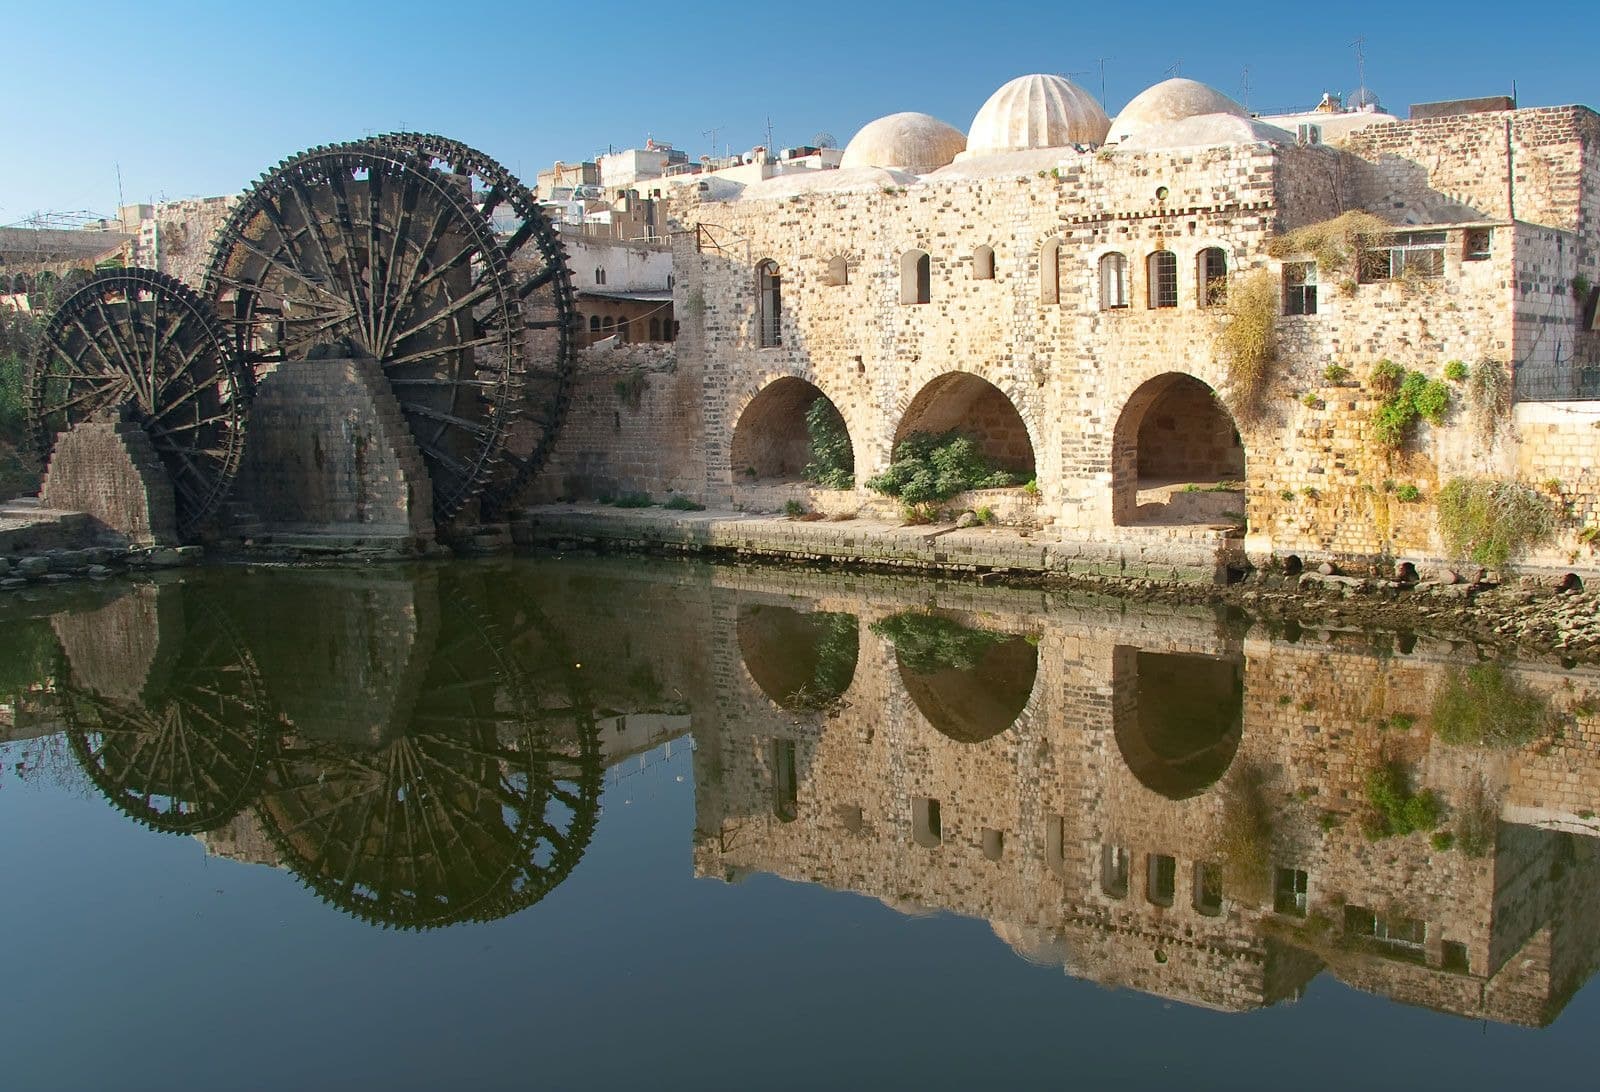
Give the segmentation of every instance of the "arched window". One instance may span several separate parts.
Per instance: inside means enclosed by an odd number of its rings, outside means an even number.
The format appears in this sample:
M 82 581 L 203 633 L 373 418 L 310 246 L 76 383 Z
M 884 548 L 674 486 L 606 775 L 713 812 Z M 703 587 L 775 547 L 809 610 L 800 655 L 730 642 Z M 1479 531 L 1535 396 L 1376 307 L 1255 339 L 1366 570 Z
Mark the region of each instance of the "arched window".
M 1129 269 L 1127 256 L 1114 252 L 1103 255 L 1099 261 L 1099 296 L 1101 309 L 1123 309 L 1129 307 Z
M 1223 305 L 1226 301 L 1227 283 L 1227 259 L 1225 251 L 1218 247 L 1209 247 L 1200 251 L 1197 257 L 1198 304 L 1203 308 Z
M 625 316 L 618 316 L 616 324 L 616 331 L 619 337 L 620 343 L 628 343 L 630 339 L 629 334 L 630 327 L 628 318 Z
M 829 260 L 825 277 L 825 285 L 830 286 L 840 286 L 848 284 L 849 280 L 848 273 L 848 261 L 845 256 L 839 255 Z
M 1060 300 L 1060 240 L 1056 238 L 1049 238 L 1042 245 L 1040 257 L 1040 299 L 1043 304 L 1058 304 Z
M 649 340 L 653 342 L 661 340 L 661 322 L 659 318 L 652 317 L 649 322 Z
M 769 259 L 761 262 L 757 268 L 758 316 L 758 343 L 761 348 L 781 346 L 781 277 L 777 264 Z
M 930 798 L 914 798 L 913 803 L 913 837 L 916 844 L 929 848 L 938 847 L 942 842 L 942 818 L 939 800 Z
M 601 328 L 601 320 L 599 315 L 591 315 L 589 319 L 589 331 L 592 333 L 599 333 Z
M 594 280 L 597 285 L 604 285 L 606 282 L 606 270 L 602 267 L 596 267 L 594 275 Z
M 615 320 L 613 316 L 603 316 L 601 325 L 602 331 L 610 331 L 614 329 L 615 325 Z
M 928 253 L 918 250 L 911 250 L 901 256 L 901 304 L 927 304 L 931 298 L 931 261 Z
M 773 783 L 773 814 L 782 822 L 793 822 L 798 814 L 798 780 L 795 742 L 791 740 L 775 740 L 772 745 Z
M 1162 250 L 1151 253 L 1147 261 L 1148 295 L 1148 306 L 1153 309 L 1162 308 L 1175 308 L 1178 304 L 1177 271 L 1176 255 L 1170 251 Z
M 666 279 L 666 287 L 670 290 L 674 287 L 675 283 L 674 275 L 669 273 Z
M 973 280 L 994 280 L 994 250 L 985 244 L 976 248 L 973 255 L 972 272 Z
M 1121 899 L 1127 897 L 1129 886 L 1129 856 L 1127 850 L 1121 847 L 1107 844 L 1101 846 L 1100 877 L 1100 885 L 1103 892 L 1112 898 Z

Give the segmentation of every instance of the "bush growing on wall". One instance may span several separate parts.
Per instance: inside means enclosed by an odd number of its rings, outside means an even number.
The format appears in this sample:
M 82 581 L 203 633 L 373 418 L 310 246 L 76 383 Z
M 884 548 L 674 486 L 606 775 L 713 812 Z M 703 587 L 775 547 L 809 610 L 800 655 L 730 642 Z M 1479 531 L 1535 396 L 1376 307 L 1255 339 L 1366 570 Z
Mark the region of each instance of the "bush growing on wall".
M 1505 749 L 1521 747 L 1546 734 L 1554 720 L 1546 700 L 1511 677 L 1498 664 L 1484 663 L 1448 672 L 1433 705 L 1433 728 L 1439 738 L 1450 744 Z
M 1489 567 L 1499 567 L 1528 548 L 1548 540 L 1556 529 L 1556 513 L 1547 499 L 1521 483 L 1491 478 L 1456 478 L 1447 483 L 1439 492 L 1437 500 L 1437 525 L 1448 551 L 1455 557 Z
M 1277 282 L 1268 270 L 1258 269 L 1235 278 L 1227 296 L 1223 322 L 1216 332 L 1218 347 L 1227 369 L 1231 408 L 1240 419 L 1249 420 L 1257 414 L 1277 357 L 1276 320 L 1280 305 Z
M 1019 484 L 1022 478 L 1010 472 L 994 468 L 983 456 L 975 440 L 955 430 L 939 434 L 914 432 L 896 447 L 893 462 L 885 472 L 868 480 L 867 486 L 876 491 L 899 499 L 909 505 L 922 505 L 947 499 L 955 494 L 975 489 L 1006 487 Z

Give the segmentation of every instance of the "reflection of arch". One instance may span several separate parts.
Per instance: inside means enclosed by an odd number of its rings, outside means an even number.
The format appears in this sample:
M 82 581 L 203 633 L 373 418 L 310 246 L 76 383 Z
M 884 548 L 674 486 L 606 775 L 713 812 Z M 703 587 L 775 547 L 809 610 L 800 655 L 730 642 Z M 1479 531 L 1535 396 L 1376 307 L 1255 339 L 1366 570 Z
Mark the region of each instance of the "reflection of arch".
M 965 743 L 981 743 L 1009 729 L 1031 698 L 1037 671 L 1037 649 L 1027 638 L 972 628 L 940 615 L 908 611 L 873 624 L 872 630 L 894 643 L 900 678 L 908 696 L 931 725 L 948 738 Z
M 485 590 L 452 580 L 440 585 L 440 635 L 407 722 L 378 746 L 364 747 L 300 736 L 287 744 L 271 768 L 256 813 L 285 863 L 321 896 L 347 912 L 377 924 L 418 929 L 505 916 L 536 902 L 569 874 L 587 847 L 597 816 L 601 769 L 598 735 L 569 656 L 551 627 L 525 602 L 517 610 L 524 630 L 537 630 L 543 638 L 533 651 L 525 633 L 516 639 L 522 654 L 512 657 L 507 639 L 487 618 Z
M 778 379 L 762 389 L 742 411 L 735 426 L 730 453 L 730 463 L 735 479 L 774 480 L 797 480 L 804 477 L 807 465 L 812 461 L 811 440 L 806 415 L 820 399 L 831 409 L 836 429 L 848 438 L 847 428 L 834 403 L 814 385 L 797 377 L 787 376 Z M 853 446 L 848 453 L 846 470 L 854 470 Z
M 1113 521 L 1120 526 L 1138 522 L 1215 523 L 1222 509 L 1242 507 L 1238 493 L 1182 491 L 1185 485 L 1213 486 L 1223 482 L 1243 482 L 1246 468 L 1244 446 L 1231 416 L 1207 384 L 1188 374 L 1169 372 L 1146 381 L 1127 400 L 1113 434 L 1112 471 Z
M 800 612 L 787 607 L 765 604 L 750 604 L 740 607 L 737 620 L 737 634 L 744 665 L 761 690 L 781 709 L 812 710 L 827 708 L 845 693 L 854 678 L 859 652 L 858 620 L 855 615 L 830 612 Z
M 1239 656 L 1219 657 L 1194 654 L 1147 652 L 1119 645 L 1113 659 L 1114 732 L 1120 752 L 1130 771 L 1146 787 L 1171 801 L 1197 796 L 1221 778 L 1231 765 L 1241 739 L 1243 718 L 1243 662 Z
M 975 439 L 986 459 L 998 468 L 1030 477 L 1035 471 L 1034 449 L 1027 427 L 1013 403 L 999 388 L 978 376 L 967 372 L 949 372 L 934 379 L 919 391 L 900 420 L 894 439 L 896 447 L 912 433 L 938 434 L 955 429 Z
M 276 749 L 276 725 L 255 660 L 216 603 L 195 588 L 167 587 L 143 605 L 149 609 L 131 618 L 119 608 L 142 605 L 134 594 L 107 607 L 135 625 L 120 632 L 117 667 L 96 661 L 112 650 L 94 647 L 93 623 L 101 613 L 64 622 L 65 663 L 60 684 L 61 708 L 71 750 L 89 778 L 114 806 L 139 823 L 168 833 L 193 834 L 213 830 L 230 820 L 252 801 L 264 769 Z M 142 616 L 159 648 L 142 648 L 133 630 Z M 115 685 L 119 666 L 131 668 L 132 676 Z M 154 661 L 170 659 L 169 669 L 156 671 Z M 92 642 L 87 650 L 74 647 L 84 641 Z M 74 657 L 85 664 L 74 671 Z

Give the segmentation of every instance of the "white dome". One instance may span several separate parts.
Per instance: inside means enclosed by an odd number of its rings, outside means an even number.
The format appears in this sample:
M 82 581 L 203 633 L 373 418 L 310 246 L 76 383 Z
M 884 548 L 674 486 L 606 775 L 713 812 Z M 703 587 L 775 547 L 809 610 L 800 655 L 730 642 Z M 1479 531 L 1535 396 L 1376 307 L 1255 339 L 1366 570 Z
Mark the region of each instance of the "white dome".
M 902 170 L 915 174 L 924 174 L 950 163 L 966 146 L 966 137 L 956 128 L 927 114 L 915 112 L 902 112 L 889 115 L 868 123 L 851 139 L 844 151 L 840 164 L 841 168 L 874 167 Z
M 1001 87 L 986 101 L 973 120 L 967 139 L 968 156 L 1029 149 L 1063 147 L 1074 144 L 1099 144 L 1104 140 L 1110 121 L 1100 104 L 1086 91 L 1060 76 L 1035 74 L 1015 78 Z
M 1201 115 L 1224 114 L 1242 118 L 1249 116 L 1242 106 L 1217 90 L 1196 81 L 1184 78 L 1173 78 L 1146 89 L 1127 104 L 1111 125 L 1107 142 L 1121 142 L 1148 126 L 1178 121 Z
M 1230 114 L 1217 113 L 1198 115 L 1174 121 L 1152 124 L 1140 129 L 1117 145 L 1119 151 L 1149 151 L 1263 143 L 1290 144 L 1297 142 L 1295 135 L 1282 128 L 1255 119 L 1243 118 Z

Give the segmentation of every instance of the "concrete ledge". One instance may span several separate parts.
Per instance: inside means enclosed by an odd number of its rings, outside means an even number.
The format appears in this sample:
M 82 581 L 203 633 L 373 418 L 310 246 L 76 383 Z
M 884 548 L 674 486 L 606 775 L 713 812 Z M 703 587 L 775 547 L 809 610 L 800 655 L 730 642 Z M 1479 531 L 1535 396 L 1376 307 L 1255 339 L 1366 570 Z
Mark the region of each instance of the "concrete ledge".
M 908 527 L 874 520 L 807 521 L 726 511 L 681 512 L 662 509 L 623 509 L 585 505 L 553 505 L 530 508 L 512 523 L 513 540 L 518 547 L 548 549 L 588 548 L 623 551 L 707 553 L 795 562 L 817 562 L 938 572 L 1047 574 L 1109 579 L 1202 584 L 1220 583 L 1235 552 L 1222 533 L 1184 528 L 1125 528 L 1116 541 L 1062 538 L 1056 533 L 994 527 L 958 529 L 949 524 Z

